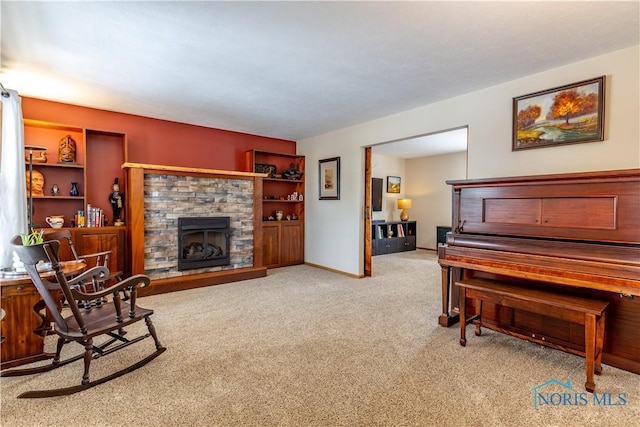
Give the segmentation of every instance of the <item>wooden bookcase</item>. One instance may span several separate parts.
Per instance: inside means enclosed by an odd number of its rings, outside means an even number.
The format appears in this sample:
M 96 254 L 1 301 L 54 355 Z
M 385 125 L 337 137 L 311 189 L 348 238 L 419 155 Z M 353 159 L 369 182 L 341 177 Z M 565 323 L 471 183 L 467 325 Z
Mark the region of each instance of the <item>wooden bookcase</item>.
M 126 271 L 125 254 L 125 243 L 126 227 L 92 227 L 74 228 L 72 222 L 78 210 L 87 211 L 87 204 L 102 209 L 109 224 L 113 223 L 113 213 L 109 198 L 115 178 L 119 179 L 121 191 L 125 188 L 124 177 L 121 167 L 126 158 L 126 135 L 121 133 L 83 128 L 75 126 L 29 119 L 24 119 L 25 146 L 40 146 L 46 148 L 46 163 L 33 161 L 33 170 L 41 172 L 45 180 L 42 196 L 33 196 L 33 223 L 35 228 L 48 228 L 45 217 L 55 215 L 64 215 L 64 228 L 71 228 L 73 241 L 79 253 L 88 253 L 100 250 L 112 250 L 114 254 L 111 268 Z M 76 142 L 76 152 L 75 163 L 58 163 L 58 145 L 60 140 L 68 135 Z M 76 182 L 79 192 L 78 196 L 70 196 L 71 182 Z M 26 173 L 25 185 L 29 178 L 28 150 L 25 150 Z M 59 195 L 52 195 L 52 187 L 55 183 L 59 188 Z M 38 157 L 42 151 L 33 151 L 33 158 Z M 126 224 L 126 211 L 123 216 Z
M 39 227 L 46 227 L 45 217 L 52 215 L 63 215 L 65 219 L 65 226 L 71 226 L 71 222 L 78 210 L 86 210 L 88 204 L 102 209 L 111 224 L 113 222 L 111 205 L 109 199 L 115 177 L 120 180 L 120 188 L 124 188 L 121 166 L 125 161 L 126 138 L 125 134 L 81 128 L 69 125 L 25 119 L 24 124 L 25 145 L 41 146 L 46 148 L 47 163 L 33 162 L 33 170 L 42 173 L 45 179 L 44 196 L 33 196 L 34 202 L 33 223 Z M 76 141 L 76 162 L 72 164 L 66 163 L 58 163 L 58 142 L 66 136 L 70 136 Z M 76 182 L 79 192 L 78 196 L 70 196 L 71 182 Z M 28 150 L 25 150 L 26 173 L 25 182 L 29 180 Z M 56 183 L 60 190 L 59 195 L 52 195 L 52 185 Z M 34 151 L 34 158 L 39 157 L 40 151 Z
M 305 160 L 304 156 L 255 150 L 251 150 L 246 153 L 246 167 L 248 172 L 261 172 L 266 171 L 270 175 L 262 179 L 262 249 L 263 265 L 270 268 L 304 263 L 304 182 Z M 300 179 L 287 179 L 282 176 L 283 171 L 289 169 L 291 165 L 303 173 Z M 281 221 L 276 219 L 276 211 L 282 211 L 283 216 Z M 292 197 L 297 193 L 297 198 Z
M 372 255 L 378 255 L 406 251 L 416 250 L 416 221 L 406 221 L 394 222 L 374 221 L 372 224 Z

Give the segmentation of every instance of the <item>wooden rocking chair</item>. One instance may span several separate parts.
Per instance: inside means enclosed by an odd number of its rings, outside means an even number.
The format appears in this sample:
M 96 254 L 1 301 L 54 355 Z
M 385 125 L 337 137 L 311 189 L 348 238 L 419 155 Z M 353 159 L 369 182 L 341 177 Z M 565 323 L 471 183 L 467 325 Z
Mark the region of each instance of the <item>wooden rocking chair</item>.
M 73 241 L 69 230 L 65 229 L 49 229 L 45 231 L 44 239 L 49 241 L 56 240 L 60 241 L 61 245 L 61 252 L 66 248 L 62 247 L 66 244 L 71 256 L 74 260 L 82 260 L 87 264 L 87 268 L 102 266 L 109 268 L 111 261 L 112 251 L 104 251 L 86 254 L 78 254 Z M 121 281 L 123 275 L 123 271 L 115 271 L 110 269 L 109 274 L 101 278 L 99 284 L 102 288 L 106 285 Z M 124 295 L 124 300 L 128 300 L 128 295 Z M 64 259 L 63 255 L 59 253 L 59 257 Z
M 2 377 L 25 375 L 49 371 L 83 358 L 84 362 L 84 371 L 80 385 L 56 389 L 24 392 L 18 398 L 39 398 L 72 394 L 95 386 L 121 376 L 143 366 L 165 351 L 157 337 L 156 332 L 150 317 L 154 311 L 136 306 L 137 286 L 146 287 L 151 280 L 145 275 L 135 275 L 106 288 L 87 291 L 82 284 L 93 278 L 103 278 L 110 273 L 105 266 L 94 267 L 68 281 L 62 271 L 58 256 L 60 241 L 48 241 L 40 245 L 22 246 L 20 236 L 16 236 L 12 241 L 15 250 L 44 301 L 54 321 L 54 330 L 58 337 L 56 353 L 51 364 L 37 367 L 4 371 L 0 373 Z M 90 380 L 89 370 L 92 359 L 104 356 L 149 337 L 153 338 L 156 350 L 150 355 L 134 364 L 112 374 L 96 380 Z M 60 356 L 63 346 L 71 341 L 81 344 L 86 350 L 82 353 L 61 362 Z M 131 339 L 126 338 L 124 328 L 143 319 L 149 332 Z M 52 283 L 51 272 L 39 272 L 37 265 L 41 261 L 50 262 L 57 281 Z M 72 316 L 64 317 L 61 311 L 61 296 L 65 299 Z M 94 345 L 93 338 L 99 336 L 111 337 L 101 345 Z M 129 292 L 129 302 L 122 301 L 120 294 L 123 289 Z M 101 301 L 98 304 L 86 302 Z

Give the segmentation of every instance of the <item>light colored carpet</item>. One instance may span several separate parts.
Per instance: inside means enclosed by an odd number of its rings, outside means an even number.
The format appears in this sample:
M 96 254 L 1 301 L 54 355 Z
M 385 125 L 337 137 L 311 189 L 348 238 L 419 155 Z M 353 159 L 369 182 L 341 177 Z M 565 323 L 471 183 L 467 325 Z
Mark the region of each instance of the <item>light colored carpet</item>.
M 156 310 L 153 318 L 160 338 L 169 350 L 145 367 L 108 383 L 72 396 L 44 399 L 15 399 L 18 394 L 27 390 L 77 384 L 81 379 L 82 361 L 51 372 L 30 377 L 1 378 L 1 426 L 396 426 L 465 425 L 488 426 L 634 426 L 640 422 L 640 376 L 605 365 L 602 376 L 596 377 L 596 393 L 611 393 L 611 403 L 619 402 L 619 393 L 624 393 L 626 405 L 595 405 L 590 399 L 586 405 L 543 405 L 534 409 L 532 388 L 552 379 L 571 382 L 576 393 L 584 392 L 584 359 L 488 330 L 476 338 L 470 325 L 466 349 L 458 345 L 459 327 L 444 328 L 436 325 L 440 309 L 440 271 L 434 252 L 420 250 L 412 252 L 373 257 L 374 278 L 355 279 L 303 265 L 271 270 L 266 278 L 143 298 L 139 305 Z M 151 339 L 93 362 L 93 379 L 151 352 L 153 347 Z M 68 350 L 81 351 L 81 346 L 69 345 Z M 47 345 L 53 348 L 55 338 L 48 338 Z

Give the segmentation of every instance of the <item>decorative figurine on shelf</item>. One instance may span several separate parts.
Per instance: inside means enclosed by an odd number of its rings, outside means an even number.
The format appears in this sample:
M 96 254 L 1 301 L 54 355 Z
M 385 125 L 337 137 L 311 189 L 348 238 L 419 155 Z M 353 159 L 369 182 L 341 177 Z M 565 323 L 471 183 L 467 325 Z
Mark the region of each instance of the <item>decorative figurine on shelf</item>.
M 47 163 L 47 156 L 46 151 L 41 151 L 39 155 L 37 156 L 32 157 L 32 162 L 35 163 Z M 25 159 L 28 163 L 29 159 L 29 154 L 25 154 Z
M 302 175 L 302 172 L 297 169 L 294 163 L 291 163 L 289 169 L 286 169 L 282 174 L 283 178 L 293 180 L 297 180 L 301 179 Z
M 60 194 L 60 190 L 57 184 L 53 184 L 51 191 L 51 194 L 54 196 L 58 196 Z
M 125 223 L 122 221 L 121 214 L 124 201 L 124 194 L 120 191 L 119 184 L 119 178 L 116 177 L 114 183 L 112 187 L 112 191 L 109 197 L 109 200 L 112 206 L 113 211 L 114 225 L 117 226 L 121 226 Z
M 27 196 L 29 193 L 31 188 L 33 196 L 44 196 L 43 187 L 44 189 L 45 180 L 43 174 L 37 170 L 33 170 L 31 180 L 30 179 L 30 174 L 28 170 L 26 173 L 26 186 Z
M 59 141 L 59 150 L 58 163 L 76 163 L 76 143 L 74 139 L 68 134 Z
M 71 182 L 71 185 L 70 196 L 77 197 L 80 195 L 79 191 L 77 182 Z

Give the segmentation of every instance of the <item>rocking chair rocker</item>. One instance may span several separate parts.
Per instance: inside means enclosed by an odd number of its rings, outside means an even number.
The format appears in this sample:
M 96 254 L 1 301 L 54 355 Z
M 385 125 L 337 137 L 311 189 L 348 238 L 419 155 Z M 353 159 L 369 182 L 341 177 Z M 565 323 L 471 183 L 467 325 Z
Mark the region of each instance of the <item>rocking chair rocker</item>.
M 39 398 L 72 394 L 90 388 L 126 374 L 145 365 L 166 350 L 158 339 L 151 318 L 153 311 L 136 306 L 137 286 L 146 287 L 151 281 L 146 275 L 135 275 L 104 289 L 93 289 L 89 292 L 81 285 L 92 278 L 97 280 L 108 275 L 109 271 L 103 266 L 97 266 L 69 280 L 63 274 L 58 256 L 60 242 L 55 240 L 32 246 L 22 246 L 20 236 L 16 236 L 12 241 L 15 250 L 46 305 L 54 321 L 54 330 L 58 337 L 56 353 L 51 364 L 37 367 L 4 371 L 0 373 L 2 377 L 26 375 L 50 371 L 80 359 L 84 358 L 84 372 L 80 385 L 57 389 L 30 391 L 20 394 L 18 398 Z M 89 370 L 92 359 L 104 356 L 149 337 L 154 340 L 156 350 L 145 358 L 121 370 L 96 380 L 90 380 Z M 125 338 L 126 332 L 123 328 L 144 319 L 149 333 L 131 339 Z M 62 361 L 60 359 L 62 349 L 68 342 L 76 342 L 84 346 L 85 352 Z M 39 272 L 36 265 L 41 261 L 50 262 L 57 282 L 53 282 L 44 277 L 45 272 Z M 64 297 L 72 316 L 64 317 L 61 311 L 60 297 Z M 93 338 L 106 335 L 111 338 L 101 345 L 94 345 Z M 126 303 L 120 299 L 121 290 L 127 290 L 130 300 Z M 99 300 L 100 304 L 90 303 Z

